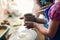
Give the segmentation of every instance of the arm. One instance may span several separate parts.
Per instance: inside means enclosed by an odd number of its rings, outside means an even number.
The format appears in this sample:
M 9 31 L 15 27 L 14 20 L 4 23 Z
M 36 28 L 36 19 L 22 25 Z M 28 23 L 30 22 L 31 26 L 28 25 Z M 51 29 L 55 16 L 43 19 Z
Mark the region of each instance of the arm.
M 36 26 L 42 34 L 46 35 L 52 38 L 55 36 L 59 26 L 60 22 L 60 8 L 59 10 L 60 6 L 60 5 L 56 4 L 58 5 L 54 4 L 56 5 L 52 7 L 51 10 L 50 12 L 49 10 L 49 15 L 50 21 L 49 22 L 48 29 L 43 27 L 39 27 L 41 26 L 38 24 L 36 24 Z M 59 7 L 56 7 L 57 6 Z M 58 10 L 58 11 L 57 12 L 57 10 Z
M 54 37 L 57 31 L 59 23 L 58 21 L 50 20 L 49 23 L 50 21 L 48 28 L 48 29 L 44 27 L 40 27 L 40 24 L 35 23 L 36 27 L 38 28 L 41 33 L 52 38 Z
M 33 0 L 34 2 L 34 4 L 40 5 L 40 0 Z
M 36 17 L 38 17 L 40 14 L 40 12 L 39 12 L 41 8 L 40 3 L 40 1 L 38 0 L 32 0 L 34 1 L 34 5 L 32 10 Z
M 37 23 L 46 24 L 48 21 L 45 19 L 36 18 L 36 21 Z
M 44 9 L 48 8 L 51 4 L 51 3 L 41 8 L 41 10 Z
M 45 9 L 50 6 L 48 5 L 45 6 L 40 9 Z

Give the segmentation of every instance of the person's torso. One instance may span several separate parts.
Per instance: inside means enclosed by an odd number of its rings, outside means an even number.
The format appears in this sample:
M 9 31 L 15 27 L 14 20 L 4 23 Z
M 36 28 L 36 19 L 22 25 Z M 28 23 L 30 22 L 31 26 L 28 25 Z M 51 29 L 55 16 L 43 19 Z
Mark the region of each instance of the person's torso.
M 52 40 L 60 40 L 60 24 L 59 25 L 58 29 L 54 37 L 49 39 Z M 52 8 L 53 6 L 55 10 L 56 9 L 58 8 L 56 8 L 59 4 L 60 6 L 60 2 L 56 3 L 54 3 L 54 4 L 50 9 L 49 11 L 53 11 Z M 60 16 L 58 14 L 59 18 L 55 17 L 56 18 L 60 20 Z M 58 15 L 56 13 L 53 15 Z M 56 10 L 56 11 L 60 13 L 60 12 Z M 50 16 L 52 16 L 51 14 Z M 60 23 L 60 21 L 58 22 Z M 49 17 L 49 16 L 48 15 L 48 17 Z
M 58 29 L 54 38 L 49 38 L 49 40 L 60 40 L 60 23 Z M 58 3 L 59 5 L 60 3 L 60 2 Z M 51 9 L 51 8 L 50 7 L 50 9 Z

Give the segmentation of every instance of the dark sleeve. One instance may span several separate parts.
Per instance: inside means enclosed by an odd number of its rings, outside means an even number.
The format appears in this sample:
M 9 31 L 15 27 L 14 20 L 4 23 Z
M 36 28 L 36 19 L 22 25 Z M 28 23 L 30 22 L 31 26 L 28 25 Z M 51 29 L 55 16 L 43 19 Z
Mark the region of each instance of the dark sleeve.
M 54 3 L 53 2 L 53 0 L 46 0 L 46 2 Z

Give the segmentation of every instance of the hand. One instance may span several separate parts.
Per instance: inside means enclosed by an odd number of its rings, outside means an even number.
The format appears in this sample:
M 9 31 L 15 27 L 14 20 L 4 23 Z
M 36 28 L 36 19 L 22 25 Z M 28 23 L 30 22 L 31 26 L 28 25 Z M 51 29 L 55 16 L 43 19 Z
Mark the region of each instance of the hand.
M 28 21 L 26 21 L 24 26 L 27 26 L 25 27 L 29 29 L 30 28 L 34 28 L 35 24 L 34 26 L 34 22 Z
M 20 19 L 24 19 L 24 16 L 21 16 Z

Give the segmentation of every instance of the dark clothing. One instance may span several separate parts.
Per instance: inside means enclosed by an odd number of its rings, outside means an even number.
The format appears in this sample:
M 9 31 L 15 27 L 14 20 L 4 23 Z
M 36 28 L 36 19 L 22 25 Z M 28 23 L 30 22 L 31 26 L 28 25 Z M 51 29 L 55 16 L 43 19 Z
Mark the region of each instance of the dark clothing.
M 42 7 L 46 5 L 46 1 L 47 2 L 53 3 L 53 0 L 40 0 L 40 3 Z

